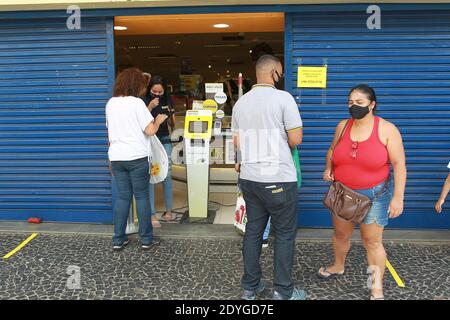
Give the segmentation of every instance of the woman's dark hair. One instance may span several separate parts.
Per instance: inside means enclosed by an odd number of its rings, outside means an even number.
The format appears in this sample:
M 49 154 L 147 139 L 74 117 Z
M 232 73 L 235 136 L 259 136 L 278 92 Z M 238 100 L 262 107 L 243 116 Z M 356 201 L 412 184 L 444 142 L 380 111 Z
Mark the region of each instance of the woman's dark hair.
M 368 100 L 377 102 L 377 100 L 375 92 L 373 88 L 366 84 L 359 84 L 351 89 L 349 93 L 349 97 L 353 92 L 357 91 L 367 95 Z M 377 105 L 375 105 L 375 107 L 373 109 L 373 113 L 375 113 L 377 108 Z
M 142 71 L 137 68 L 129 68 L 124 70 L 117 76 L 114 87 L 113 97 L 125 96 L 129 96 L 140 97 L 142 94 L 142 92 L 146 85 L 145 81 L 146 81 Z
M 167 84 L 165 80 L 165 79 L 160 76 L 156 75 L 157 76 L 152 76 L 147 89 L 147 94 L 150 95 L 151 93 L 151 88 L 156 85 L 160 85 L 163 87 L 164 91 L 163 97 L 168 98 L 169 95 L 167 91 Z

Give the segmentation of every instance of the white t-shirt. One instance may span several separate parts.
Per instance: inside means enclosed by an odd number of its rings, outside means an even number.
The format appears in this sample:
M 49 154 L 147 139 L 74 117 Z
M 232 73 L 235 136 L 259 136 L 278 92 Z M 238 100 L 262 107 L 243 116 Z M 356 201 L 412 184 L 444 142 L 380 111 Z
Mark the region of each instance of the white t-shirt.
M 240 178 L 257 182 L 297 182 L 297 175 L 290 148 L 289 149 L 287 131 L 295 130 L 303 126 L 297 103 L 291 94 L 285 91 L 279 90 L 272 86 L 262 85 L 256 85 L 238 100 L 233 109 L 232 120 L 232 130 L 239 134 L 239 138 L 241 153 L 241 169 Z
M 131 96 L 125 97 L 114 97 L 109 100 L 106 106 L 106 125 L 108 129 L 108 133 L 110 145 L 108 153 L 110 161 L 130 161 L 150 156 L 149 142 L 148 138 L 144 131 L 148 124 L 153 121 L 153 117 L 148 109 L 142 99 Z

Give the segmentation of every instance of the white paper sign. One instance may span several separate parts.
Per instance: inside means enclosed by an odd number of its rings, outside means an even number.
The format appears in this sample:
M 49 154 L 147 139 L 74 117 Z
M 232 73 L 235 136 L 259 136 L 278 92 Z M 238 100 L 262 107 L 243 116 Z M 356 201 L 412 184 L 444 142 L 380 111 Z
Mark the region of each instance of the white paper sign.
M 202 110 L 203 108 L 203 101 L 201 100 L 194 100 L 192 106 L 192 110 Z
M 223 83 L 205 83 L 205 93 L 212 93 L 223 92 L 224 90 Z

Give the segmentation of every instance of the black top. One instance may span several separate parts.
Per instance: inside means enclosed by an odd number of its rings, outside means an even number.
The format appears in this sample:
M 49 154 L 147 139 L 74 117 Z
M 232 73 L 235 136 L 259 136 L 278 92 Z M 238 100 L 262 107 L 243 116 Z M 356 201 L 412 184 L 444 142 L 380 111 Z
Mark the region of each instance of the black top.
M 152 116 L 155 118 L 160 114 L 165 114 L 169 115 L 169 111 L 172 111 L 173 107 L 172 108 L 173 104 L 170 98 L 165 95 L 161 95 L 159 99 L 159 103 L 151 112 Z M 168 119 L 161 124 L 157 133 L 157 137 L 160 138 L 170 136 L 170 133 L 168 125 Z M 147 106 L 154 98 L 152 94 L 148 95 L 143 99 Z

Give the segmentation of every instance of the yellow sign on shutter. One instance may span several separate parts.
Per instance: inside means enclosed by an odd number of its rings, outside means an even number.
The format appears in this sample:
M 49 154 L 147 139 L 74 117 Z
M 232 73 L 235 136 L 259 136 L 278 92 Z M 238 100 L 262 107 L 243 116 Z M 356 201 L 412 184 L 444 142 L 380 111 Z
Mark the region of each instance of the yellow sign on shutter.
M 320 67 L 304 66 L 298 66 L 298 88 L 327 88 L 327 67 L 325 66 Z

